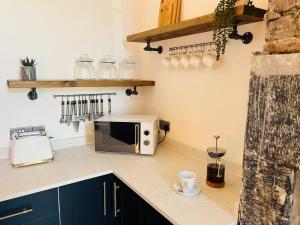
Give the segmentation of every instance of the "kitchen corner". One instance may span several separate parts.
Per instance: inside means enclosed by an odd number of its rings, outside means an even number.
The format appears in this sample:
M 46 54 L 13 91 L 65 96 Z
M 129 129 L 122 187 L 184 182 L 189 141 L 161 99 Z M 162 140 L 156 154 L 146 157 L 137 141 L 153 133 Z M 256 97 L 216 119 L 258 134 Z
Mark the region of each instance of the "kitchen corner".
M 57 150 L 55 156 L 55 160 L 51 163 L 38 165 L 16 169 L 13 169 L 7 159 L 2 159 L 0 163 L 0 170 L 2 171 L 0 177 L 1 182 L 0 189 L 0 201 L 6 200 L 49 189 L 103 175 L 113 173 L 153 207 L 174 224 L 187 225 L 198 225 L 200 220 L 202 225 L 212 225 L 229 224 L 235 220 L 236 216 L 235 212 L 237 203 L 239 198 L 241 179 L 240 174 L 232 175 L 226 177 L 226 186 L 222 189 L 214 189 L 205 185 L 206 167 L 205 159 L 198 158 L 197 156 L 184 154 L 183 150 L 188 152 L 188 147 L 170 141 L 160 146 L 159 146 L 154 157 L 123 154 L 105 153 L 95 152 L 93 145 L 75 147 Z M 172 184 L 176 181 L 178 172 L 184 169 L 188 169 L 196 172 L 200 182 L 201 190 L 201 194 L 191 198 L 178 195 L 172 188 Z
M 300 225 L 300 219 L 300 0 L 110 0 L 25 0 L 0 0 L 1 27 L 0 46 L 0 98 L 2 105 L 0 125 L 0 225 Z

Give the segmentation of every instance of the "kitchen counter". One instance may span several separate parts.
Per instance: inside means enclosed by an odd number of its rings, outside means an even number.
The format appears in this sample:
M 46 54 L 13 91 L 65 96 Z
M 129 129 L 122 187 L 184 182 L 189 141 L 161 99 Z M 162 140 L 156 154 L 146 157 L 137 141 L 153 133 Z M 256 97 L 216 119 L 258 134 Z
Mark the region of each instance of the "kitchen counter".
M 176 225 L 227 225 L 235 220 L 234 209 L 239 197 L 241 179 L 239 175 L 234 175 L 226 171 L 226 186 L 222 189 L 213 189 L 205 185 L 206 167 L 206 161 L 182 153 L 183 149 L 177 149 L 173 146 L 168 144 L 164 144 L 157 149 L 155 156 L 126 155 L 122 154 L 94 152 L 93 146 L 76 147 L 57 151 L 53 162 L 44 164 L 20 168 L 12 168 L 8 159 L 4 159 L 0 160 L 0 201 L 6 200 L 86 179 L 103 175 L 108 174 L 112 172 L 163 215 Z M 174 182 L 178 180 L 178 173 L 182 170 L 191 170 L 196 172 L 198 177 L 202 191 L 199 195 L 192 197 L 186 197 L 176 194 L 172 188 Z

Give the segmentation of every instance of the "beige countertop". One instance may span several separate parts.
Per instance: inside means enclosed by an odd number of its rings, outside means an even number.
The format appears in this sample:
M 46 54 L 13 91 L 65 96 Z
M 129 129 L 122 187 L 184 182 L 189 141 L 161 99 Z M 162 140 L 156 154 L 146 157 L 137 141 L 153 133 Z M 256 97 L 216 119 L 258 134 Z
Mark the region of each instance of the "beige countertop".
M 206 167 L 205 159 L 203 160 L 183 154 L 184 149 L 175 149 L 173 145 L 165 144 L 158 148 L 154 156 L 129 155 L 93 152 L 93 146 L 74 147 L 57 151 L 54 161 L 50 163 L 20 168 L 12 168 L 8 159 L 4 159 L 0 160 L 0 201 L 6 200 L 86 179 L 110 173 L 112 172 L 150 204 L 173 223 L 177 225 L 227 225 L 234 221 L 234 209 L 239 197 L 240 185 L 241 181 L 240 176 L 234 175 L 228 171 L 226 173 L 226 186 L 222 189 L 213 189 L 205 185 Z M 192 197 L 185 197 L 177 194 L 172 188 L 174 182 L 178 180 L 178 173 L 182 170 L 190 170 L 195 171 L 202 190 L 199 195 Z

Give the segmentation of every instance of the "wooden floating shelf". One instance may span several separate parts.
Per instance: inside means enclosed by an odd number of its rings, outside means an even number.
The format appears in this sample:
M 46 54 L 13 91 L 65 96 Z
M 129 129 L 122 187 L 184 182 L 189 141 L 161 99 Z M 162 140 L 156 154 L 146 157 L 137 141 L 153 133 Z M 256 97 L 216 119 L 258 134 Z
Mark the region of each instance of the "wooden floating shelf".
M 43 80 L 31 81 L 13 80 L 9 80 L 8 79 L 7 84 L 9 88 L 58 88 L 79 87 L 120 87 L 149 86 L 153 86 L 155 85 L 155 81 L 143 80 Z
M 213 30 L 214 13 L 210 14 L 191 19 L 187 20 L 174 24 L 158 28 L 153 29 L 143 32 L 127 36 L 127 42 L 145 42 L 149 41 L 153 42 L 158 41 L 180 37 L 199 33 L 211 31 Z M 266 12 L 266 10 L 245 5 L 235 7 L 235 15 L 238 25 L 253 23 L 263 21 L 264 15 Z

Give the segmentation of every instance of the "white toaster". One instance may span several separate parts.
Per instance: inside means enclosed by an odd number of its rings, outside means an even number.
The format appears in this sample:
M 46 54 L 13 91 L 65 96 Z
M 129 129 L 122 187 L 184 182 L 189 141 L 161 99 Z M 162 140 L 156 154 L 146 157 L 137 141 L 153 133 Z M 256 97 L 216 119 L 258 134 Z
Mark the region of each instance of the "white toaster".
M 36 164 L 48 162 L 53 159 L 53 153 L 52 148 L 47 135 L 45 131 L 45 126 L 39 126 L 37 127 L 30 127 L 18 128 L 10 129 L 11 143 L 10 156 L 10 160 L 13 167 L 19 167 Z

